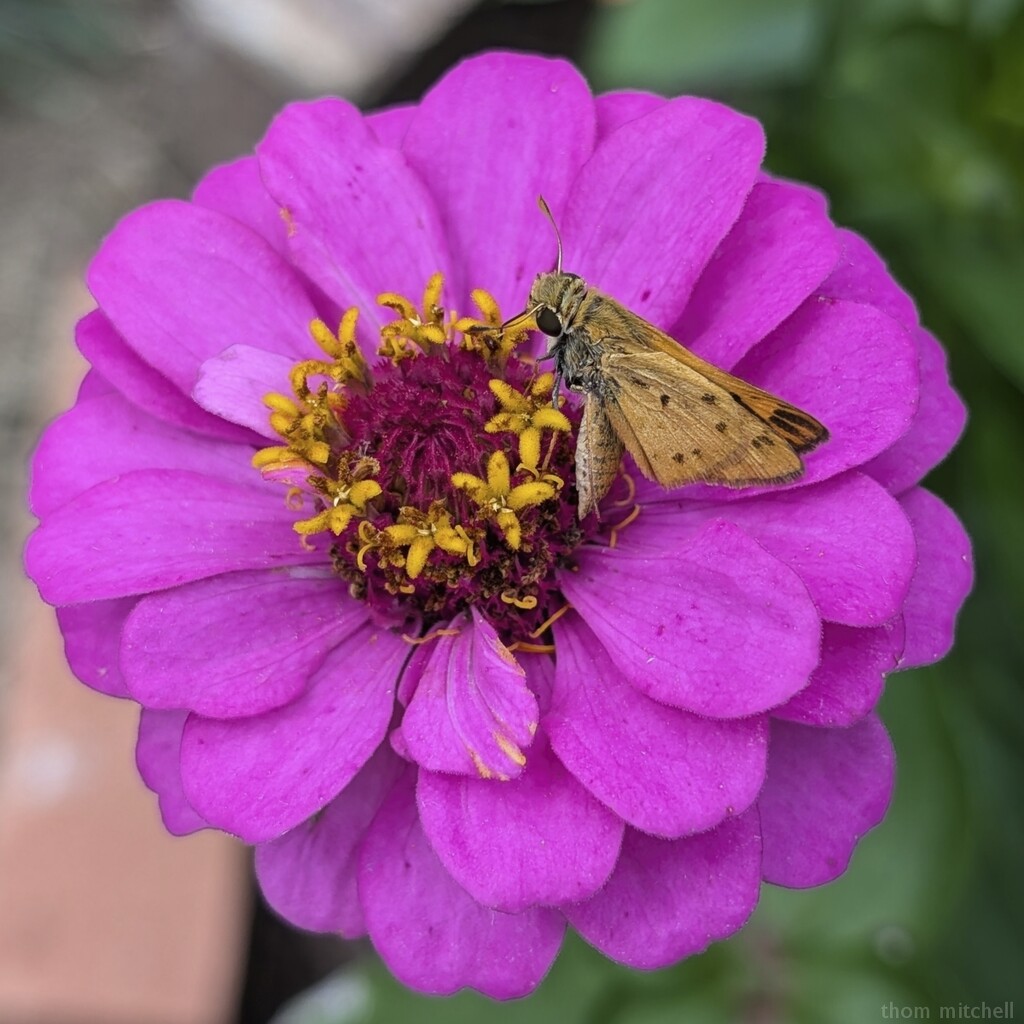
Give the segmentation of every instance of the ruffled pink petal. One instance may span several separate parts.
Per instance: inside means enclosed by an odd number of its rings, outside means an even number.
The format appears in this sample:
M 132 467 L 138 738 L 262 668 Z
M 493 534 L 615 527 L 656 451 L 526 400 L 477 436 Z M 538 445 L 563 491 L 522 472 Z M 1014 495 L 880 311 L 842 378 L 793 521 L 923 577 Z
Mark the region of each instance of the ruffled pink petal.
M 919 379 L 917 352 L 912 337 L 898 322 L 868 305 L 822 298 L 809 301 L 738 363 L 734 374 L 780 397 L 817 417 L 829 430 L 831 439 L 805 457 L 806 471 L 800 482 L 805 484 L 821 480 L 870 460 L 892 444 L 907 431 L 917 406 Z
M 201 363 L 241 339 L 256 347 L 298 357 L 308 352 L 308 326 L 317 313 L 300 279 L 268 242 L 230 216 L 188 203 L 167 199 L 145 206 L 126 216 L 109 235 L 90 266 L 87 277 L 90 290 L 113 325 L 140 357 L 187 393 L 192 390 Z
M 246 442 L 256 440 L 249 432 L 209 414 L 195 403 L 192 398 L 142 359 L 121 337 L 100 310 L 94 310 L 79 321 L 76 328 L 76 345 L 100 375 L 128 400 L 154 417 L 190 431 L 226 440 Z
M 618 866 L 607 885 L 588 902 L 563 908 L 569 922 L 588 941 L 608 957 L 635 968 L 652 969 L 667 966 L 705 949 L 710 943 L 732 934 L 746 922 L 756 905 L 760 887 L 760 841 L 756 811 L 751 811 L 703 834 L 675 840 L 658 839 L 628 828 Z
M 595 117 L 590 90 L 575 68 L 565 61 L 508 53 L 493 53 L 468 60 L 454 68 L 424 97 L 410 123 L 403 142 L 403 152 L 435 198 L 456 264 L 449 294 L 460 312 L 468 310 L 470 289 L 487 289 L 510 314 L 524 307 L 534 275 L 555 265 L 555 239 L 535 203 L 542 194 L 558 217 L 574 178 L 593 148 Z
M 245 345 L 234 345 L 203 363 L 193 393 L 194 400 L 208 411 L 229 421 L 243 426 L 279 444 L 282 440 L 269 424 L 270 410 L 262 399 L 270 393 L 291 394 L 289 374 L 295 364 L 294 360 Z
M 913 530 L 898 501 L 869 477 L 852 471 L 810 488 L 786 489 L 743 500 L 714 504 L 673 500 L 669 493 L 651 494 L 653 501 L 645 501 L 640 518 L 630 528 L 630 541 L 666 550 L 678 541 L 681 531 L 687 533 L 709 519 L 722 519 L 740 527 L 801 577 L 822 618 L 855 626 L 879 626 L 900 612 L 917 561 Z
M 206 717 L 223 718 L 261 714 L 286 703 L 302 693 L 328 652 L 367 620 L 367 606 L 348 597 L 344 585 L 329 570 L 309 568 L 232 573 L 198 581 L 141 598 L 125 625 L 121 647 L 121 664 L 131 697 L 149 708 L 186 708 Z
M 76 401 L 87 401 L 115 393 L 117 389 L 91 366 L 80 383 L 76 397 Z
M 658 701 L 715 718 L 732 718 L 755 714 L 782 703 L 804 686 L 818 661 L 821 625 L 813 604 L 800 578 L 741 530 L 726 522 L 712 522 L 676 545 L 660 549 L 634 543 L 627 531 L 616 548 L 581 548 L 577 572 L 563 572 L 559 577 L 563 592 L 597 636 L 611 660 L 633 686 Z
M 100 484 L 48 515 L 28 540 L 24 563 L 45 601 L 54 604 L 72 604 L 144 593 L 235 570 L 282 567 L 323 561 L 323 553 L 301 547 L 292 526 L 295 514 L 260 488 L 246 486 L 188 471 L 139 470 Z
M 664 97 L 648 92 L 627 90 L 610 92 L 596 96 L 594 100 L 597 119 L 597 138 L 599 142 L 625 124 L 649 113 L 668 102 Z
M 37 516 L 44 517 L 97 484 L 132 471 L 150 469 L 187 470 L 217 475 L 244 485 L 256 482 L 258 478 L 251 465 L 252 448 L 190 434 L 152 417 L 127 401 L 115 390 L 103 395 L 82 400 L 52 423 L 43 434 L 32 460 L 29 499 L 32 510 Z
M 580 274 L 591 286 L 606 292 L 639 315 L 666 329 L 678 320 L 696 282 L 718 246 L 736 220 L 755 182 L 764 150 L 764 136 L 759 123 L 716 103 L 684 96 L 668 102 L 644 116 L 627 123 L 599 144 L 574 184 L 560 224 L 565 246 L 565 269 Z
M 409 647 L 392 634 L 367 625 L 337 645 L 310 680 L 308 690 L 288 705 L 251 718 L 224 720 L 190 716 L 182 740 L 182 770 L 185 792 L 191 804 L 212 824 L 253 844 L 277 837 L 322 809 L 348 784 L 383 740 L 392 713 L 396 682 Z
M 904 643 L 903 617 L 897 616 L 891 623 L 874 628 L 859 629 L 828 622 L 824 624 L 821 662 L 815 671 L 808 686 L 782 706 L 773 710 L 773 716 L 798 723 L 830 727 L 845 727 L 860 721 L 874 708 L 881 694 L 886 674 L 895 669 Z
M 78 679 L 93 689 L 111 696 L 128 697 L 128 690 L 120 667 L 119 654 L 121 635 L 125 620 L 137 602 L 137 598 L 123 598 L 111 600 L 64 606 L 55 610 L 63 638 L 65 656 L 72 671 Z
M 416 104 L 405 104 L 384 109 L 366 115 L 365 120 L 376 138 L 381 144 L 396 149 L 400 149 L 409 125 L 416 111 Z
M 942 658 L 951 648 L 954 637 L 956 617 L 973 584 L 973 562 L 970 541 L 957 517 L 941 500 L 922 488 L 914 488 L 901 497 L 901 502 L 913 526 L 917 540 L 918 562 L 903 609 L 906 640 L 899 668 L 909 668 L 932 663 Z
M 921 390 L 918 408 L 910 427 L 893 445 L 866 465 L 864 470 L 893 493 L 900 493 L 919 481 L 951 451 L 962 433 L 966 422 L 966 409 L 960 397 L 950 384 L 945 351 L 933 335 L 921 328 L 914 328 L 913 335 L 918 351 L 921 380 Z
M 877 307 L 912 332 L 918 324 L 917 311 L 911 298 L 894 280 L 882 259 L 861 236 L 847 229 L 838 229 L 843 253 L 834 269 L 818 290 L 819 295 L 830 298 L 853 301 Z
M 478 903 L 512 914 L 536 905 L 554 905 L 588 898 L 607 880 L 617 860 L 624 827 L 621 819 L 596 800 L 562 765 L 542 738 L 532 745 L 527 765 L 519 777 L 507 783 L 420 771 L 416 796 L 422 826 L 436 854 L 450 874 Z
M 507 914 L 481 906 L 453 880 L 431 848 L 418 820 L 413 787 L 414 776 L 411 767 L 393 789 L 368 830 L 361 852 L 358 889 L 368 932 L 378 952 L 399 981 L 424 992 L 446 996 L 468 986 L 499 1000 L 525 996 L 540 983 L 557 954 L 565 928 L 562 914 L 546 908 L 531 908 L 519 914 Z
M 821 729 L 776 720 L 772 723 L 767 780 L 758 802 L 763 840 L 763 877 L 767 881 L 793 888 L 816 886 L 836 878 L 845 871 L 854 847 L 861 836 L 881 821 L 890 800 L 894 770 L 894 755 L 890 739 L 878 719 L 872 716 L 847 729 Z
M 255 869 L 260 888 L 268 903 L 283 917 L 296 926 L 313 931 L 338 933 L 350 940 L 364 935 L 366 930 L 357 890 L 358 854 L 363 835 L 399 774 L 402 762 L 382 746 L 345 788 L 320 812 L 279 838 L 257 846 L 255 853 Z
M 539 716 L 536 698 L 526 685 L 524 670 L 499 639 L 491 624 L 473 607 L 470 614 L 462 613 L 448 627 L 460 632 L 437 639 L 422 665 L 416 688 L 406 710 L 396 740 L 404 754 L 429 770 L 488 778 L 508 779 L 520 774 L 535 733 Z
M 159 808 L 164 825 L 172 835 L 185 835 L 209 827 L 186 800 L 182 787 L 180 764 L 180 752 L 182 732 L 188 712 L 178 710 L 158 711 L 141 709 L 136 751 L 136 766 L 145 785 L 158 796 Z
M 289 248 L 296 264 L 340 307 L 359 306 L 363 325 L 379 325 L 392 317 L 377 305 L 377 296 L 384 291 L 398 292 L 418 302 L 430 275 L 451 265 L 445 237 L 429 195 L 397 151 L 380 144 L 358 110 L 344 100 L 329 98 L 287 106 L 275 119 L 257 150 L 261 174 L 270 194 L 287 211 Z
M 197 205 L 226 214 L 255 231 L 283 256 L 287 254 L 287 227 L 281 208 L 271 197 L 261 179 L 258 161 L 255 156 L 246 156 L 213 168 L 200 180 L 193 193 L 192 200 Z
M 558 656 L 552 705 L 544 720 L 544 730 L 560 760 L 596 797 L 637 829 L 669 838 L 707 829 L 751 806 L 763 782 L 767 755 L 767 723 L 762 716 L 730 721 L 714 721 L 653 701 L 628 684 L 611 664 L 577 615 L 572 614 L 556 626 Z
M 829 219 L 825 198 L 811 189 L 775 181 L 755 184 L 738 219 L 718 247 L 697 282 L 672 335 L 717 366 L 728 369 L 795 310 L 826 277 L 840 255 L 838 232 Z

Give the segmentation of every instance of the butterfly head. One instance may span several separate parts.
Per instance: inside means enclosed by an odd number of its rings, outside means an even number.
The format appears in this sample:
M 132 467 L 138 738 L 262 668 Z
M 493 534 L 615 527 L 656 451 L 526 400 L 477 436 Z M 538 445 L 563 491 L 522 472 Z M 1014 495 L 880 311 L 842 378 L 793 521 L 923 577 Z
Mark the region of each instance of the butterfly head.
M 533 312 L 537 328 L 549 337 L 559 337 L 572 323 L 587 292 L 587 285 L 579 275 L 557 271 L 542 273 L 537 276 L 531 289 L 528 306 Z

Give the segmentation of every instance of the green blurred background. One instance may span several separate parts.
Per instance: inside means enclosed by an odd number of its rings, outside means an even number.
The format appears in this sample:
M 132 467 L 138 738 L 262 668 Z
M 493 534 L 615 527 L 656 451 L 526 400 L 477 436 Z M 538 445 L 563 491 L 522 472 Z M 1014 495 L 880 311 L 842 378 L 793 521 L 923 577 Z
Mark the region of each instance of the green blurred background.
M 657 0 L 460 4 L 455 0 L 431 29 L 347 91 L 367 105 L 413 98 L 456 57 L 490 45 L 568 53 L 599 89 L 626 87 L 709 94 L 761 118 L 768 130 L 770 170 L 812 183 L 830 194 L 834 220 L 866 234 L 919 304 L 923 322 L 946 343 L 953 377 L 970 410 L 968 430 L 958 449 L 927 481 L 961 516 L 975 543 L 977 584 L 961 618 L 956 648 L 938 667 L 892 676 L 881 708 L 898 752 L 898 787 L 889 817 L 860 846 L 846 875 L 831 886 L 801 893 L 767 888 L 755 918 L 739 936 L 675 968 L 644 975 L 616 967 L 571 938 L 547 981 L 527 1001 L 498 1006 L 472 995 L 429 1001 L 397 987 L 364 949 L 323 957 L 306 981 L 343 958 L 355 958 L 277 1014 L 279 1024 L 498 1021 L 624 1024 L 731 1022 L 844 1024 L 893 1019 L 940 1019 L 940 1007 L 965 1005 L 967 1013 L 1009 1002 L 1024 1017 L 1024 890 L 1017 876 L 1024 860 L 1024 708 L 1020 690 L 1024 655 L 1024 404 L 1024 2 L 1018 0 Z M 55 81 L 95 81 L 157 94 L 152 76 L 169 74 L 145 42 L 153 4 L 2 0 L 0 9 L 0 97 L 8 114 L 71 132 Z M 189 50 L 219 54 L 211 64 L 235 68 L 230 89 L 190 122 L 186 110 L 171 144 L 158 145 L 148 182 L 108 198 L 94 229 L 78 229 L 92 246 L 116 214 L 156 189 L 184 194 L 206 164 L 250 147 L 281 98 L 322 90 L 320 83 L 241 54 L 222 40 Z M 271 1012 L 249 986 L 241 1020 L 263 1020 Z

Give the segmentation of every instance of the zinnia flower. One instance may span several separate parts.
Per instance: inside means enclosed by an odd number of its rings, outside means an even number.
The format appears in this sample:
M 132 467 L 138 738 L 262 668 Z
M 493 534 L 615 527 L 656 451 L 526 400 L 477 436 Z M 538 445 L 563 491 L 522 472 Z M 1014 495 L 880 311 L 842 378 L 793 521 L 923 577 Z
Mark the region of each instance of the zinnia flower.
M 189 202 L 159 201 L 128 215 L 106 239 L 87 272 L 97 307 L 78 324 L 77 344 L 92 366 L 74 406 L 46 430 L 34 459 L 31 504 L 41 523 L 27 545 L 26 567 L 59 619 L 71 668 L 86 685 L 142 705 L 137 765 L 174 834 L 213 826 L 254 845 L 258 878 L 269 903 L 298 927 L 369 937 L 398 979 L 434 994 L 471 986 L 500 999 L 532 991 L 555 958 L 567 923 L 612 959 L 644 969 L 670 964 L 739 929 L 756 905 L 761 883 L 814 887 L 843 873 L 857 839 L 882 818 L 892 788 L 893 750 L 873 710 L 887 672 L 941 658 L 971 579 L 969 544 L 954 515 L 918 482 L 953 446 L 965 419 L 938 345 L 866 242 L 831 223 L 819 193 L 761 172 L 764 140 L 758 123 L 713 101 L 621 93 L 596 96 L 566 62 L 493 53 L 455 67 L 419 104 L 365 116 L 338 98 L 292 105 L 277 116 L 255 154 L 210 171 Z M 554 236 L 535 203 L 546 196 L 565 239 L 564 265 L 708 359 L 819 417 L 832 434 L 795 484 L 773 489 L 657 488 L 628 464 L 596 515 L 577 520 L 574 483 L 575 403 L 552 407 L 552 377 L 533 336 L 471 330 L 522 310 L 534 275 L 554 265 Z

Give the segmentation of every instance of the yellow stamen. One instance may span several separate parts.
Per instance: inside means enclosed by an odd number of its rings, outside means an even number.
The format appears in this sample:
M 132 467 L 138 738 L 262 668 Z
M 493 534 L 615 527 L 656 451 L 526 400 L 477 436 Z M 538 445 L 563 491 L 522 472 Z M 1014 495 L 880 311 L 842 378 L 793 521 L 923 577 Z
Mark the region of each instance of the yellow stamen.
M 522 540 L 522 525 L 516 513 L 534 505 L 538 505 L 554 497 L 557 493 L 555 487 L 547 481 L 532 480 L 512 488 L 508 459 L 502 451 L 494 451 L 488 460 L 486 481 L 470 473 L 460 472 L 452 474 L 451 481 L 454 487 L 467 492 L 482 514 L 494 520 L 501 530 L 507 544 L 514 550 L 519 550 Z
M 572 604 L 566 604 L 546 619 L 539 627 L 529 634 L 530 639 L 537 639 L 562 617 L 572 609 Z
M 460 634 L 460 629 L 441 628 L 430 632 L 422 637 L 414 637 L 403 633 L 401 637 L 403 641 L 411 645 L 416 646 L 422 645 L 444 636 L 456 636 Z
M 550 654 L 555 652 L 555 646 L 550 644 L 535 644 L 522 641 L 515 641 L 510 645 L 508 649 L 513 652 L 529 653 L 534 654 Z
M 493 737 L 496 744 L 508 758 L 521 767 L 525 766 L 527 759 L 518 746 L 512 741 L 500 733 L 494 732 Z
M 462 346 L 465 350 L 480 352 L 491 365 L 503 369 L 509 357 L 518 345 L 527 338 L 533 326 L 532 318 L 526 316 L 507 330 L 500 329 L 503 323 L 497 301 L 487 292 L 477 288 L 470 295 L 481 314 L 480 318 L 468 317 L 460 318 L 454 322 L 453 329 L 463 334 Z
M 617 545 L 619 533 L 635 521 L 641 511 L 641 506 L 637 503 L 626 518 L 611 528 L 609 532 L 609 540 L 608 547 L 614 549 Z
M 437 547 L 450 554 L 460 555 L 470 560 L 472 543 L 466 531 L 462 527 L 452 525 L 450 515 L 441 501 L 435 501 L 427 512 L 411 507 L 404 507 L 399 510 L 398 522 L 380 531 L 389 543 L 398 548 L 408 548 L 403 562 L 409 579 L 414 580 L 421 575 L 433 550 Z
M 519 436 L 519 452 L 521 464 L 528 469 L 536 469 L 539 462 L 543 430 L 567 432 L 572 428 L 568 419 L 561 411 L 551 407 L 550 400 L 555 376 L 549 372 L 538 376 L 532 383 L 525 394 L 519 392 L 504 380 L 496 379 L 489 381 L 489 387 L 502 409 L 487 421 L 484 429 L 489 433 L 510 432 Z M 544 469 L 550 459 L 554 441 L 552 437 Z
M 378 351 L 380 355 L 391 360 L 395 364 L 414 355 L 415 351 L 410 345 L 418 346 L 419 350 L 425 353 L 448 342 L 450 329 L 444 322 L 444 309 L 438 304 L 443 287 L 443 275 L 435 273 L 429 280 L 424 291 L 422 311 L 418 310 L 410 300 L 396 293 L 388 292 L 382 293 L 376 298 L 379 304 L 396 312 L 396 319 L 380 328 L 381 345 Z
M 612 503 L 612 507 L 627 507 L 633 503 L 636 495 L 636 485 L 632 475 L 620 469 L 621 476 L 627 487 L 627 495 L 622 499 Z

